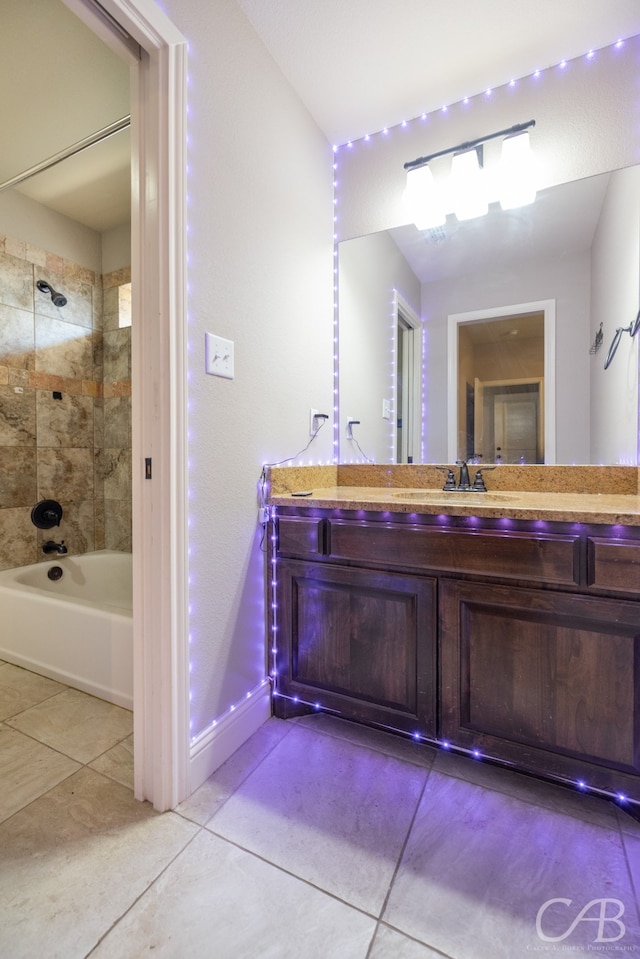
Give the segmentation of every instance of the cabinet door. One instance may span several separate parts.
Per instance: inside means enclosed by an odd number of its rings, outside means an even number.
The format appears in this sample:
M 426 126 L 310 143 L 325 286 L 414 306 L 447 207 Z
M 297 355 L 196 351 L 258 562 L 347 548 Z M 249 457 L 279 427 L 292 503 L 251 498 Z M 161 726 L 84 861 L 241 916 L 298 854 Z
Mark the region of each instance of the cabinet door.
M 634 784 L 634 794 L 640 794 L 640 782 L 626 777 L 640 772 L 640 604 L 509 587 L 447 581 L 441 587 L 441 734 L 453 743 L 513 762 L 529 770 L 587 781 L 598 788 L 617 791 L 621 782 Z
M 351 718 L 380 723 L 429 736 L 435 735 L 436 656 L 435 582 L 429 578 L 310 563 L 281 560 L 278 569 L 278 693 L 335 710 Z

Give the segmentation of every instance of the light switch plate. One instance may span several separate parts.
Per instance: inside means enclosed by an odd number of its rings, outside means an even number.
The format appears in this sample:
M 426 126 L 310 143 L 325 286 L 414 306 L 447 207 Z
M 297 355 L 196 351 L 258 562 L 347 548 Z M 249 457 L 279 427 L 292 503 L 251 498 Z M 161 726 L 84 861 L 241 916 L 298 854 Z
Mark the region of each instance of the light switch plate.
M 234 342 L 210 333 L 205 333 L 205 365 L 206 373 L 230 379 L 234 378 Z

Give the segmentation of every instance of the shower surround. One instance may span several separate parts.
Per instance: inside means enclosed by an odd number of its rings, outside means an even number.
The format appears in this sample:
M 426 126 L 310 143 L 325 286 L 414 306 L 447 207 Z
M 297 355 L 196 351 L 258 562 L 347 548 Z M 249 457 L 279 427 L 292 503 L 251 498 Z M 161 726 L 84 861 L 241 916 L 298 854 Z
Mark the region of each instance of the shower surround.
M 45 558 L 40 548 L 45 538 L 64 539 L 71 555 L 102 549 L 131 551 L 131 432 L 130 267 L 101 276 L 61 257 L 0 234 L 0 544 L 0 569 L 29 565 Z M 33 505 L 45 497 L 59 500 L 65 513 L 59 530 L 37 531 L 29 519 Z M 67 305 L 58 307 L 35 286 L 42 279 L 67 296 Z

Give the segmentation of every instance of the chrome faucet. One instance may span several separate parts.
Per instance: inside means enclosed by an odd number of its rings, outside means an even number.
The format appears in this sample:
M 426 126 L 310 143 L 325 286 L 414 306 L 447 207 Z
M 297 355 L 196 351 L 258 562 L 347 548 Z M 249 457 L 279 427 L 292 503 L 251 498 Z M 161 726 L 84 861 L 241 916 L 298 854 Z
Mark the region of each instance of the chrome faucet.
M 54 542 L 52 539 L 43 544 L 42 549 L 45 554 L 51 554 L 64 555 L 68 553 L 68 549 L 64 544 L 64 539 L 59 543 Z

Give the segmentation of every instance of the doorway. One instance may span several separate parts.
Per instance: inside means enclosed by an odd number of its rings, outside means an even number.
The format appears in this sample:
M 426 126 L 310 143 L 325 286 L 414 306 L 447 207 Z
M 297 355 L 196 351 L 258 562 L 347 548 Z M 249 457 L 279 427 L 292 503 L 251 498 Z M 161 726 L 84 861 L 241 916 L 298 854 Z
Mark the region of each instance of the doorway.
M 555 463 L 555 300 L 547 300 L 516 304 L 459 314 L 448 316 L 448 456 L 451 462 L 462 459 L 488 463 Z
M 394 290 L 395 342 L 395 389 L 394 408 L 396 412 L 396 463 L 412 463 L 421 461 L 422 405 L 422 325 L 419 317 L 399 293 Z
M 472 409 L 467 411 L 467 460 L 482 463 L 502 463 L 537 464 L 544 463 L 544 447 L 543 418 L 544 386 L 542 377 L 534 380 L 484 381 L 476 378 L 473 391 L 468 396 Z
M 136 557 L 133 581 L 134 633 L 134 734 L 135 796 L 152 802 L 157 811 L 169 810 L 189 794 L 188 662 L 186 416 L 186 40 L 158 7 L 143 0 L 64 0 L 65 5 L 114 51 L 130 63 L 132 96 L 132 273 L 133 281 L 132 372 L 133 550 Z

